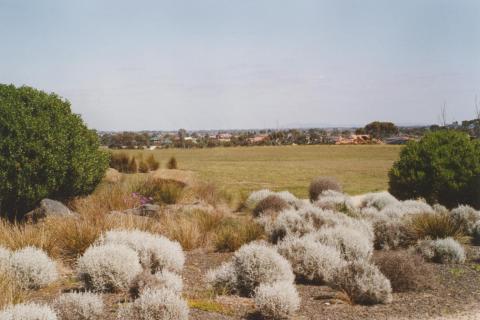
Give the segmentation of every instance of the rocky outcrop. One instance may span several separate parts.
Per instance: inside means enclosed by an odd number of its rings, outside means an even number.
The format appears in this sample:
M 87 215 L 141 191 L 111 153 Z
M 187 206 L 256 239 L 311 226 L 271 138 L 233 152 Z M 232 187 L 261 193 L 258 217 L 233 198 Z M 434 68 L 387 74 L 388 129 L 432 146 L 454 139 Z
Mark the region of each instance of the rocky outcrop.
M 44 199 L 40 202 L 39 206 L 25 215 L 26 220 L 31 222 L 35 222 L 44 218 L 49 217 L 78 217 L 78 213 L 72 211 L 62 203 L 58 201 L 50 199 Z

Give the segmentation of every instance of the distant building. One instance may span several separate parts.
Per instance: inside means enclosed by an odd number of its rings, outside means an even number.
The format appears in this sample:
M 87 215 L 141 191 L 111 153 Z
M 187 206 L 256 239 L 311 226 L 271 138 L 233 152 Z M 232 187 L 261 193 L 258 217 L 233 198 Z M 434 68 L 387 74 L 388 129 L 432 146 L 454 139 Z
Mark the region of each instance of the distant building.
M 384 140 L 386 144 L 397 145 L 401 145 L 405 144 L 413 139 L 407 136 L 397 136 L 393 137 L 387 138 Z

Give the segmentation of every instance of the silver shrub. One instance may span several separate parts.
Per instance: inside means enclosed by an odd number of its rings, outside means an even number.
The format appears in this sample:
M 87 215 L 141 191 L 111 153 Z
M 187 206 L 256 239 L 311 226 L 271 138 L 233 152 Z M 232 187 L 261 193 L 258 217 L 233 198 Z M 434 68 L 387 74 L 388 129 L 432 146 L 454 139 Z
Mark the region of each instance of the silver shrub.
M 291 282 L 283 281 L 279 281 L 277 282 L 260 284 L 255 291 L 254 299 L 256 308 L 259 313 L 266 318 L 271 319 L 287 319 L 298 310 L 300 303 L 300 299 L 297 291 L 295 287 Z
M 316 232 L 306 235 L 305 237 L 314 241 L 317 241 L 325 245 L 334 247 L 340 252 L 345 260 L 350 261 L 361 259 L 366 260 L 370 259 L 373 252 L 373 242 L 361 232 L 355 229 L 343 226 L 338 226 L 331 228 L 323 228 Z
M 166 289 L 146 289 L 134 302 L 121 309 L 116 319 L 129 320 L 187 320 L 188 318 L 189 311 L 187 303 L 181 297 L 170 290 Z
M 480 245 L 480 221 L 477 221 L 474 225 L 472 231 L 472 240 L 475 245 Z
M 381 210 L 386 207 L 390 205 L 396 205 L 400 202 L 395 197 L 388 192 L 384 191 L 385 192 L 368 193 L 362 196 L 361 202 L 360 206 L 363 208 L 372 208 L 372 207 L 378 210 Z
M 332 190 L 327 190 L 322 192 L 318 199 L 314 204 L 319 208 L 324 209 L 342 212 L 351 215 L 356 216 L 357 212 L 354 201 L 352 201 L 351 197 L 341 192 L 336 191 Z
M 209 285 L 215 292 L 220 294 L 237 293 L 237 287 L 238 289 L 237 280 L 237 275 L 233 264 L 230 260 L 229 262 L 225 262 L 220 266 L 218 268 L 209 270 L 206 276 L 206 281 Z
M 250 296 L 260 283 L 269 283 L 277 281 L 286 281 L 293 282 L 294 277 L 290 263 L 273 248 L 261 244 L 251 243 L 241 247 L 234 255 L 233 260 L 233 264 L 237 278 L 237 287 L 240 294 Z
M 183 289 L 183 282 L 182 278 L 178 275 L 172 272 L 165 270 L 164 271 L 160 271 L 156 273 L 154 275 L 162 287 L 171 291 L 177 294 L 181 294 Z
M 388 205 L 381 210 L 380 213 L 387 216 L 391 218 L 402 218 L 407 215 L 412 215 L 426 213 L 433 213 L 435 212 L 432 207 L 423 201 L 417 200 L 407 200 L 405 201 L 401 201 L 395 204 Z
M 392 300 L 392 291 L 390 281 L 381 273 L 377 267 L 364 260 L 359 260 L 350 263 L 340 270 L 335 276 L 333 282 L 333 286 L 342 289 L 350 298 L 353 302 L 361 304 L 367 304 L 390 303 Z
M 111 230 L 102 235 L 97 242 L 99 244 L 118 244 L 127 246 L 136 251 L 142 265 L 145 269 L 149 269 L 153 272 L 164 270 L 179 272 L 184 268 L 185 258 L 181 245 L 177 241 L 172 241 L 165 237 L 138 230 Z
M 280 240 L 289 235 L 301 236 L 307 233 L 315 231 L 315 227 L 296 210 L 292 209 L 288 209 L 281 212 L 276 218 L 273 216 L 261 216 L 258 220 L 261 225 L 263 225 L 266 234 L 271 242 L 275 243 Z
M 77 273 L 79 278 L 84 282 L 87 289 L 99 292 L 104 291 L 118 291 L 127 290 L 131 282 L 142 270 L 137 253 L 132 249 L 124 245 L 110 244 L 105 245 L 97 245 L 89 247 L 86 251 L 83 256 L 78 259 L 77 266 Z
M 374 245 L 375 249 L 380 250 L 389 250 L 407 246 L 409 239 L 409 231 L 404 219 L 398 218 L 379 217 L 373 221 L 374 235 L 375 233 Z
M 104 304 L 101 296 L 88 292 L 73 292 L 69 293 L 65 293 L 59 296 L 53 304 L 59 320 L 100 320 L 104 318 Z
M 451 263 L 464 263 L 466 258 L 464 248 L 455 240 L 451 238 L 446 238 L 444 239 L 430 240 L 426 240 L 422 241 L 418 244 L 416 248 L 417 252 L 421 254 L 425 258 L 434 262 L 446 264 Z
M 271 195 L 273 195 L 276 193 L 272 191 L 267 189 L 266 189 L 256 191 L 252 192 L 246 200 L 245 203 L 245 207 L 248 209 L 253 210 L 260 201 Z
M 289 261 L 292 267 L 294 274 L 299 278 L 310 281 L 317 282 L 328 282 L 332 281 L 333 277 L 339 270 L 345 266 L 346 262 L 341 256 L 340 252 L 333 247 L 322 244 L 307 237 L 298 238 L 294 237 L 287 237 L 277 245 L 279 253 Z
M 0 311 L 0 320 L 56 320 L 58 319 L 54 311 L 48 306 L 35 303 L 25 303 L 23 304 L 19 304 L 7 307 L 2 311 Z
M 474 226 L 480 219 L 480 213 L 471 207 L 466 205 L 461 205 L 451 211 L 450 216 L 454 222 L 462 227 L 468 235 L 472 235 Z
M 281 191 L 274 194 L 276 195 L 285 201 L 290 205 L 295 208 L 298 208 L 302 206 L 303 204 L 303 200 L 299 199 L 294 195 L 288 191 Z M 307 200 L 306 200 L 306 201 L 310 202 Z
M 58 278 L 58 274 L 55 262 L 51 259 L 48 256 L 43 250 L 33 247 L 26 247 L 11 253 L 8 265 L 9 270 L 23 288 L 28 288 L 35 289 L 44 287 L 57 280 Z
M 262 283 L 271 283 L 277 281 L 282 281 L 293 282 L 294 276 L 292 269 L 288 261 L 277 252 L 274 248 L 265 246 L 266 245 L 255 243 L 251 243 L 242 246 L 234 255 L 231 261 L 224 264 L 218 268 L 211 271 L 207 274 L 207 282 L 218 291 L 222 289 L 239 294 L 243 296 L 251 296 L 258 285 Z

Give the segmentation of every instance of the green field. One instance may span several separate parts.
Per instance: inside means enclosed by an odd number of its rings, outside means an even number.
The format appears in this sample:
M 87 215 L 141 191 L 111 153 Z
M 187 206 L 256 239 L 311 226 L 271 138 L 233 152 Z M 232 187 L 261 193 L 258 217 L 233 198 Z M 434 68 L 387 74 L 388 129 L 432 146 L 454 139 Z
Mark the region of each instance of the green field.
M 218 186 L 233 191 L 250 191 L 268 187 L 273 190 L 288 190 L 299 196 L 306 196 L 309 182 L 314 176 L 334 176 L 342 183 L 346 192 L 356 194 L 372 191 L 385 190 L 388 184 L 387 174 L 392 164 L 397 158 L 401 147 L 382 145 L 353 146 L 317 145 L 315 146 L 289 146 L 214 148 L 210 149 L 165 149 L 150 151 L 127 151 L 131 153 L 143 153 L 145 157 L 152 152 L 163 168 L 171 156 L 176 156 L 180 169 L 195 171 L 203 180 L 215 182 Z

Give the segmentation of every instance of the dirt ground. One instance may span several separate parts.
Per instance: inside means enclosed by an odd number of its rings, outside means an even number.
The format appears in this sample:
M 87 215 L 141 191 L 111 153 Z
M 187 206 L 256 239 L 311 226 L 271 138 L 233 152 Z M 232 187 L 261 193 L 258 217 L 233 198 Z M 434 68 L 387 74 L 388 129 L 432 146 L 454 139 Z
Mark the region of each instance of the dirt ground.
M 462 265 L 451 265 L 429 264 L 435 280 L 428 287 L 416 292 L 394 293 L 394 298 L 392 304 L 368 306 L 352 305 L 345 301 L 341 292 L 337 292 L 325 286 L 298 284 L 297 288 L 301 298 L 301 307 L 292 320 L 340 320 L 367 319 L 371 320 L 390 319 L 406 320 L 411 319 L 446 320 L 469 320 L 480 319 L 480 259 L 475 258 Z M 191 308 L 190 313 L 190 320 L 235 320 L 239 319 L 252 320 L 258 319 L 253 312 L 254 308 L 252 299 L 233 296 L 215 296 L 207 290 L 204 280 L 205 275 L 208 270 L 217 266 L 231 257 L 232 253 L 216 253 L 203 250 L 195 250 L 186 253 L 186 264 L 182 275 L 184 279 L 184 295 L 188 300 Z M 28 300 L 51 303 L 59 294 L 73 290 L 82 290 L 81 285 L 75 281 L 71 269 L 64 267 L 62 281 L 57 285 L 35 292 Z M 127 294 L 103 294 L 107 309 L 106 320 L 115 320 L 118 307 L 128 299 Z M 470 247 L 470 255 L 480 256 L 480 247 Z

